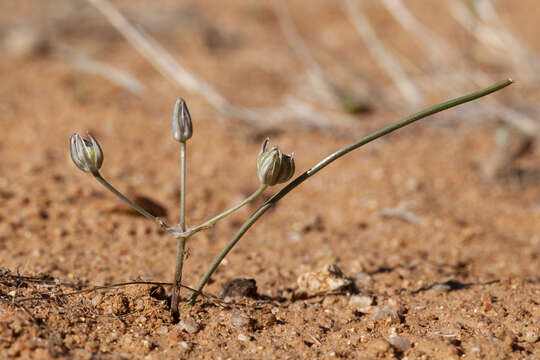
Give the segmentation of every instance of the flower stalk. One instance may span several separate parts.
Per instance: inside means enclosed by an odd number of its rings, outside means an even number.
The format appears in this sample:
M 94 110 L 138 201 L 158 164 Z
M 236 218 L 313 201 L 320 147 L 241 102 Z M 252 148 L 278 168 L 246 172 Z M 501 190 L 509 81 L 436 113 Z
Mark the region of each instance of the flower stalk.
M 104 179 L 99 172 L 92 175 L 106 188 L 124 202 L 145 217 L 159 225 L 163 229 L 173 234 L 177 232 L 176 229 L 168 225 L 163 221 L 159 218 L 151 214 L 128 198 L 120 192 Z
M 187 229 L 185 218 L 186 198 L 186 141 L 191 138 L 193 134 L 191 117 L 185 101 L 179 97 L 175 103 L 172 121 L 173 138 L 180 143 L 180 216 L 178 228 L 180 232 L 184 233 Z M 180 295 L 185 250 L 186 236 L 177 236 L 177 251 L 175 271 L 171 301 L 171 316 L 175 319 L 179 319 L 179 313 L 178 306 Z

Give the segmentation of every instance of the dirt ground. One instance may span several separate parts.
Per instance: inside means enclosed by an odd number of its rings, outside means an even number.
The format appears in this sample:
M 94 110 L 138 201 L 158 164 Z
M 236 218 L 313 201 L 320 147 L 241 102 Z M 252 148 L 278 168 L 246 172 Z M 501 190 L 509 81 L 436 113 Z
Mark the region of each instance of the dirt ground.
M 266 135 L 286 153 L 294 152 L 298 175 L 335 150 L 410 113 L 409 107 L 390 109 L 375 102 L 370 111 L 359 114 L 341 130 L 307 128 L 292 120 L 272 130 L 218 114 L 204 99 L 168 82 L 117 33 L 98 11 L 83 1 L 7 1 L 0 3 L 0 36 L 6 40 L 13 29 L 29 29 L 33 46 L 4 45 L 0 65 L 0 358 L 163 359 L 190 358 L 225 359 L 251 358 L 444 359 L 540 359 L 540 180 L 515 174 L 504 180 L 488 179 L 481 169 L 494 150 L 496 123 L 491 117 L 465 119 L 437 115 L 375 142 L 340 159 L 289 194 L 251 228 L 218 269 L 196 306 L 180 305 L 180 322 L 173 322 L 169 313 L 170 289 L 168 285 L 135 284 L 69 295 L 65 294 L 99 285 L 136 281 L 171 283 L 174 269 L 176 240 L 144 218 L 133 213 L 87 174 L 76 169 L 69 156 L 68 140 L 72 133 L 90 131 L 99 141 L 106 157 L 101 172 L 116 188 L 145 203 L 148 209 L 174 224 L 179 216 L 179 145 L 172 140 L 170 124 L 173 103 L 179 95 L 187 100 L 193 120 L 194 136 L 188 143 L 187 222 L 192 227 L 236 203 L 257 189 L 256 156 Z M 179 2 L 114 1 L 119 10 L 154 36 L 184 66 L 208 81 L 233 104 L 251 107 L 276 107 L 287 93 L 307 84 L 304 69 L 284 40 L 270 2 L 232 1 L 225 6 L 208 0 Z M 296 26 L 309 44 L 318 44 L 328 53 L 353 65 L 363 77 L 340 77 L 336 61 L 321 60 L 345 86 L 366 80 L 377 89 L 393 86 L 387 76 L 370 56 L 337 2 L 317 0 L 306 8 L 303 1 L 289 3 Z M 260 199 L 189 240 L 183 283 L 193 288 L 212 260 L 248 216 L 281 186 L 267 190 Z M 539 7 L 532 1 L 495 1 L 500 12 L 532 50 L 540 53 L 538 30 Z M 77 69 L 62 54 L 68 49 L 129 72 L 147 87 L 145 95 L 137 96 L 103 78 Z M 411 39 L 380 5 L 367 1 L 366 10 L 381 38 L 415 65 L 423 60 Z M 424 22 L 452 41 L 458 56 L 470 50 L 470 36 L 431 1 L 405 1 Z M 501 68 L 499 81 L 512 76 L 517 82 L 494 97 L 505 101 L 509 95 L 535 102 L 538 90 L 522 84 L 509 69 Z M 536 147 L 518 163 L 522 174 L 540 169 L 540 150 Z M 433 104 L 447 99 L 434 89 L 425 104 Z M 321 287 L 303 291 L 301 284 L 322 278 Z M 474 83 L 455 91 L 455 96 L 479 89 Z M 329 292 L 323 285 L 329 279 L 344 285 Z

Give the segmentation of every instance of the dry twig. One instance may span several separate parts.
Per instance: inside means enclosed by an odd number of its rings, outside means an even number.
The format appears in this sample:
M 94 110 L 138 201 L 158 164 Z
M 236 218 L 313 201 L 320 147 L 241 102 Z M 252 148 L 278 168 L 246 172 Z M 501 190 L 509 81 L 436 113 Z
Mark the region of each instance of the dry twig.
M 322 68 L 312 54 L 297 30 L 285 3 L 281 0 L 274 0 L 274 8 L 283 34 L 290 47 L 303 64 L 310 80 L 313 86 L 318 90 L 318 94 L 326 101 L 330 101 L 335 104 L 339 104 L 340 100 L 335 87 L 329 80 Z
M 370 53 L 377 62 L 387 73 L 393 81 L 404 97 L 411 106 L 416 107 L 420 106 L 423 102 L 423 97 L 420 91 L 415 84 L 411 81 L 401 65 L 379 39 L 376 33 L 370 24 L 368 19 L 364 14 L 357 0 L 344 0 L 345 11 L 349 19 L 365 43 Z
M 132 75 L 127 72 L 105 63 L 95 60 L 90 57 L 63 50 L 65 51 L 58 52 L 58 56 L 72 65 L 77 70 L 87 73 L 100 76 L 109 80 L 113 83 L 125 89 L 136 96 L 143 96 L 147 90 L 143 84 Z

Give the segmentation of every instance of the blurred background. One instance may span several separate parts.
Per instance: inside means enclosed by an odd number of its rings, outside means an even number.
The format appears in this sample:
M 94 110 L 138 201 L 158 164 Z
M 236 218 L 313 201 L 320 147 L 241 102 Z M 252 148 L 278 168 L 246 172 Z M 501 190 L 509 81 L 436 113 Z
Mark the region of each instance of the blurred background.
M 426 119 L 345 156 L 290 193 L 249 231 L 215 273 L 207 291 L 218 295 L 221 285 L 234 278 L 255 278 L 259 293 L 281 303 L 273 331 L 255 333 L 249 342 L 230 336 L 240 331 L 221 319 L 229 313 L 216 306 L 189 310 L 206 325 L 195 335 L 176 330 L 177 338 L 155 332 L 170 323 L 164 290 L 159 300 L 142 286 L 134 290 L 118 290 L 120 296 L 89 304 L 85 296 L 69 298 L 60 315 L 58 301 L 32 301 L 29 311 L 50 320 L 49 327 L 69 329 L 58 336 L 41 336 L 66 354 L 78 347 L 105 354 L 141 347 L 144 354 L 181 348 L 179 340 L 211 345 L 194 347 L 194 355 L 217 358 L 229 346 L 231 356 L 260 344 L 270 359 L 277 348 L 294 347 L 282 356 L 312 358 L 335 351 L 355 359 L 371 340 L 402 332 L 413 342 L 412 356 L 459 358 L 464 354 L 495 359 L 503 353 L 522 358 L 532 355 L 538 339 L 538 300 L 540 244 L 540 65 L 539 10 L 538 0 L 403 0 L 275 1 L 9 0 L 0 0 L 0 274 L 42 274 L 55 291 L 134 279 L 172 281 L 176 241 L 123 205 L 88 175 L 76 169 L 69 156 L 68 139 L 75 132 L 84 136 L 88 130 L 101 143 L 105 158 L 101 173 L 116 187 L 157 216 L 174 225 L 179 215 L 179 150 L 171 135 L 172 106 L 178 96 L 187 100 L 195 133 L 188 143 L 187 224 L 194 227 L 257 190 L 256 159 L 261 143 L 267 136 L 286 153 L 294 152 L 298 175 L 334 151 L 375 130 L 429 106 L 512 78 L 516 83 L 495 94 Z M 320 269 L 340 269 L 367 298 L 367 304 L 393 308 L 393 320 L 374 326 L 372 316 L 356 311 L 348 296 L 324 297 L 322 301 L 298 297 L 299 280 Z M 183 282 L 193 287 L 219 250 L 252 212 L 277 189 L 272 187 L 258 201 L 189 240 Z M 0 299 L 6 301 L 0 326 L 8 326 L 16 316 L 28 321 L 27 313 L 9 307 L 20 286 L 4 277 Z M 114 336 L 112 317 L 100 316 L 91 332 L 78 319 L 94 317 L 85 308 L 102 314 L 119 299 L 124 327 Z M 8 340 L 24 349 L 42 326 L 26 324 Z M 123 342 L 119 334 L 127 328 L 143 332 L 138 341 Z M 78 322 L 80 344 L 66 336 Z M 27 282 L 26 297 L 43 290 Z M 146 301 L 145 308 L 128 317 L 138 301 Z M 260 310 L 274 315 L 273 303 Z M 383 352 L 391 353 L 389 345 L 382 343 Z
M 1 3 L 0 32 L 3 48 L 4 82 L 37 68 L 43 69 L 36 81 L 49 83 L 36 86 L 43 98 L 51 81 L 60 81 L 58 85 L 70 92 L 68 101 L 87 106 L 106 101 L 115 106 L 124 103 L 134 104 L 179 93 L 208 116 L 238 120 L 255 129 L 275 131 L 284 125 L 329 132 L 339 136 L 356 136 L 389 113 L 400 116 L 441 100 L 512 77 L 517 82 L 512 91 L 440 116 L 436 126 L 455 126 L 464 122 L 494 121 L 495 149 L 483 168 L 488 177 L 506 176 L 517 160 L 530 150 L 539 132 L 537 103 L 539 68 L 536 18 L 539 13 L 534 1 L 473 0 L 430 2 L 409 0 L 359 1 L 313 1 L 308 8 L 302 1 L 233 1 L 222 7 L 206 1 L 162 1 L 151 3 L 140 1 L 5 1 Z M 12 94 L 18 91 L 21 98 L 33 96 L 12 85 L 3 87 Z M 62 78 L 51 76 L 52 69 L 64 70 Z M 4 103 L 3 119 L 10 112 L 10 105 Z

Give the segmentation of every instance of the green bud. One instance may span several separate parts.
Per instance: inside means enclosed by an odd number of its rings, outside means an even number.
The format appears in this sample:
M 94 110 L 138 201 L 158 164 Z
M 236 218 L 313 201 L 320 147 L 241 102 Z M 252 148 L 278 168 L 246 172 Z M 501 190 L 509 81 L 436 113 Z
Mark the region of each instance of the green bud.
M 294 160 L 292 155 L 283 154 L 276 146 L 267 151 L 266 149 L 269 142 L 268 137 L 263 143 L 257 160 L 258 176 L 260 183 L 271 186 L 288 181 L 294 174 L 295 168 Z
M 184 142 L 191 138 L 193 133 L 192 128 L 192 124 L 190 114 L 188 110 L 187 106 L 185 102 L 182 98 L 178 98 L 175 103 L 174 107 L 172 123 L 173 135 L 174 139 L 180 142 Z
M 77 134 L 73 134 L 70 139 L 70 154 L 73 161 L 78 168 L 85 172 L 90 172 L 94 174 L 98 172 L 102 165 L 104 157 L 100 145 L 90 133 L 87 133 L 91 141 L 86 140 Z

